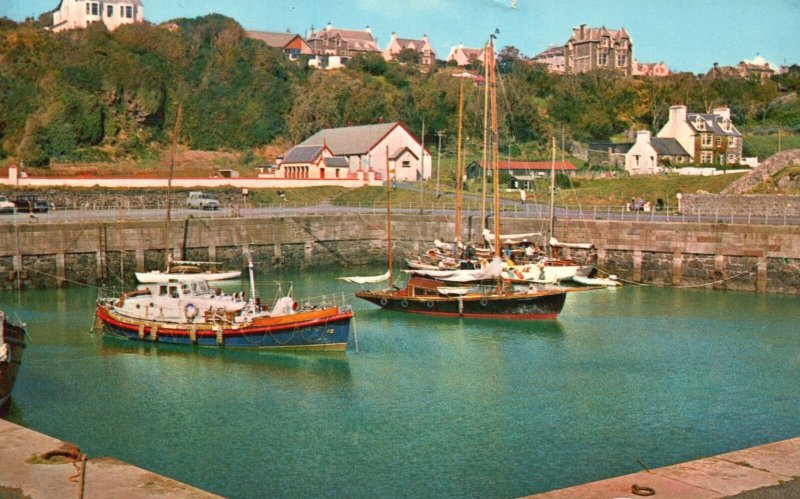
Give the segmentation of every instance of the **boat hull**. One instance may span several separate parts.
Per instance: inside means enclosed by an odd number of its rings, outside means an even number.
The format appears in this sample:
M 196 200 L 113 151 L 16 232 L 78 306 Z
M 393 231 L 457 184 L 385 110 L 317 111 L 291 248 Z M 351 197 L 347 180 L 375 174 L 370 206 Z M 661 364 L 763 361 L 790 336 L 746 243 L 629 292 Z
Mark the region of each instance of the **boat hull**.
M 185 273 L 169 273 L 156 271 L 150 272 L 136 272 L 135 275 L 138 282 L 145 284 L 149 284 L 161 282 L 171 279 L 175 279 L 187 276 L 195 276 L 200 277 L 208 281 L 216 281 L 236 279 L 240 277 L 242 272 L 240 271 L 214 272 L 205 272 L 189 274 Z
M 4 412 L 9 404 L 14 384 L 21 364 L 23 352 L 25 345 L 25 332 L 23 328 L 9 323 L 1 319 L 3 331 L 2 334 L 3 342 L 6 346 L 6 351 L 5 360 L 0 359 L 0 415 Z
M 350 323 L 353 316 L 352 311 L 333 308 L 298 313 L 288 316 L 260 318 L 246 324 L 228 325 L 177 323 L 168 323 L 130 319 L 115 313 L 104 306 L 98 306 L 96 310 L 97 325 L 102 327 L 107 335 L 138 341 L 211 347 L 265 349 L 300 349 L 345 350 L 349 339 Z
M 472 295 L 462 296 L 436 296 L 414 297 L 391 291 L 367 291 L 355 293 L 357 297 L 373 303 L 387 310 L 425 315 L 476 318 L 522 320 L 556 319 L 562 309 L 566 298 L 566 292 L 556 292 L 532 295 L 518 294 L 491 296 Z

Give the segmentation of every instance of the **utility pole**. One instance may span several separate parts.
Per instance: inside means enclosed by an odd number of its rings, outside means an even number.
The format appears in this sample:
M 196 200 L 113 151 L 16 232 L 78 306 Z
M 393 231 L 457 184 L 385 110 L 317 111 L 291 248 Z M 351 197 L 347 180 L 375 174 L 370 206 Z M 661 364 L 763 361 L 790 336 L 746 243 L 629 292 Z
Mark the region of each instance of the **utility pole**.
M 440 170 L 441 152 L 442 138 L 447 134 L 443 130 L 439 130 L 436 134 L 438 138 L 437 157 L 437 167 L 436 190 L 436 196 L 438 200 L 440 193 Z

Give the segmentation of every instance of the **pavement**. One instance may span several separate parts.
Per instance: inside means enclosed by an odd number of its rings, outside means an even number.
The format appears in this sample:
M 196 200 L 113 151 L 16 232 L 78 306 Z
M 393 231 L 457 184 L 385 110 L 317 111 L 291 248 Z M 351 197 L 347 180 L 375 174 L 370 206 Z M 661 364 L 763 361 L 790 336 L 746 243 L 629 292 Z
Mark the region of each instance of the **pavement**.
M 90 457 L 85 462 L 85 469 L 81 470 L 82 464 L 79 457 L 75 461 L 58 455 L 49 460 L 42 459 L 42 454 L 57 450 L 71 448 L 70 444 L 1 419 L 0 420 L 0 498 L 6 499 L 27 498 L 33 499 L 62 497 L 113 498 L 118 499 L 137 498 L 188 498 L 195 499 L 218 498 L 218 496 L 112 458 L 104 457 Z
M 679 498 L 696 499 L 732 497 L 750 499 L 800 498 L 800 437 L 670 466 L 650 470 L 529 496 L 538 499 L 560 499 L 575 498 L 588 499 L 635 498 L 647 495 L 662 498 Z M 634 485 L 638 486 L 637 494 L 633 493 Z

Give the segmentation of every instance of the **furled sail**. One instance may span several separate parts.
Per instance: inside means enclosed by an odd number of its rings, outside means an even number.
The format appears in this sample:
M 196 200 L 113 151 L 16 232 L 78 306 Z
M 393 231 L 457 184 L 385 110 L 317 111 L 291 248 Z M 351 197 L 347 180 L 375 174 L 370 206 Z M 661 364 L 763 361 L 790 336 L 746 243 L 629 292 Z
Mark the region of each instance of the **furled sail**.
M 567 243 L 559 242 L 555 237 L 551 237 L 549 241 L 550 246 L 557 247 L 563 247 L 579 249 L 591 249 L 595 246 L 591 243 Z
M 358 276 L 342 277 L 338 277 L 338 279 L 353 283 L 360 284 L 369 284 L 382 282 L 388 280 L 390 275 L 389 270 L 385 274 L 376 276 Z

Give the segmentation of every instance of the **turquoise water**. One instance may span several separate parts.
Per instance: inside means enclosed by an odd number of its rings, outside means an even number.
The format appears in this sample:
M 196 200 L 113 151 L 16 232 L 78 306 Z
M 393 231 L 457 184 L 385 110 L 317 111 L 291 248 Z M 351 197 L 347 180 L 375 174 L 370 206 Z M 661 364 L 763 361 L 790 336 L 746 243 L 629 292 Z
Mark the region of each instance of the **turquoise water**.
M 142 345 L 90 334 L 95 292 L 85 289 L 0 294 L 0 307 L 27 322 L 31 338 L 15 391 L 10 420 L 79 445 L 90 457 L 112 456 L 228 497 L 369 496 L 519 496 L 641 470 L 637 458 L 651 468 L 800 435 L 800 309 L 797 297 L 630 287 L 570 295 L 560 320 L 524 323 L 415 317 L 385 312 L 354 299 L 360 354 L 351 347 L 346 353 L 269 353 Z M 281 276 L 294 281 L 299 294 L 355 290 L 332 276 L 370 272 L 347 270 Z M 272 295 L 275 286 L 266 280 L 258 286 L 265 297 Z

